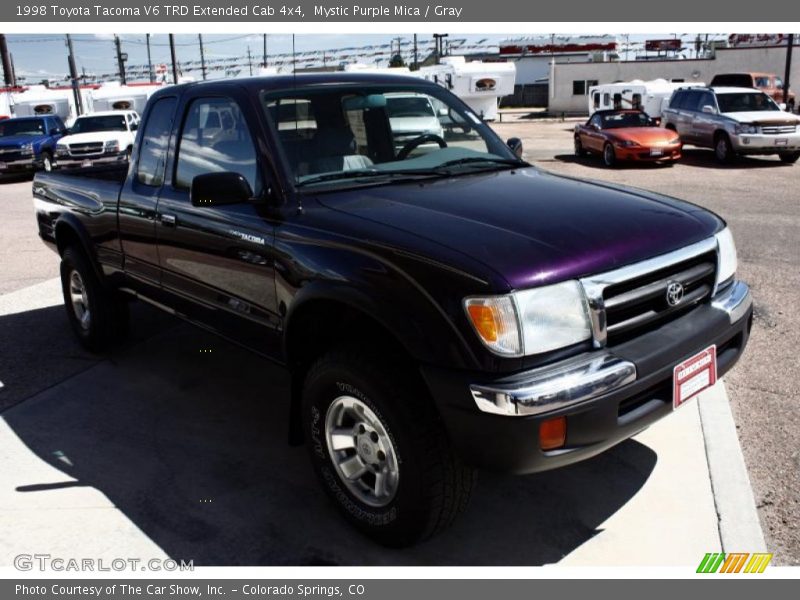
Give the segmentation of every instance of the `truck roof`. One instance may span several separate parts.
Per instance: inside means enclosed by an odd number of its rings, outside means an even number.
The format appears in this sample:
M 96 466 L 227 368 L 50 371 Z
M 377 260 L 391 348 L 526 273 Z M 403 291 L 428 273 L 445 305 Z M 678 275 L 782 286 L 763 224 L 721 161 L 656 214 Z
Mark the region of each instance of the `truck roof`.
M 340 71 L 338 72 L 290 74 L 247 77 L 243 78 L 212 80 L 197 82 L 189 82 L 165 87 L 156 91 L 154 96 L 172 93 L 177 90 L 180 94 L 183 90 L 200 86 L 215 87 L 237 87 L 260 91 L 265 89 L 274 90 L 282 90 L 328 84 L 392 84 L 399 85 L 406 84 L 427 87 L 438 85 L 419 77 L 393 74 L 355 71 L 356 72 Z

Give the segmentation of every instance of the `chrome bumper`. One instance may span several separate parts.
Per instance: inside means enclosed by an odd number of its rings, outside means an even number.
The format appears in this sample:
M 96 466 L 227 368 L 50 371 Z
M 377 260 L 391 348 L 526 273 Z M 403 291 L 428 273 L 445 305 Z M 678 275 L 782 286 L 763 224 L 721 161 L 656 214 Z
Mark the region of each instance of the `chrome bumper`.
M 470 385 L 470 391 L 477 406 L 482 412 L 508 416 L 529 416 L 557 410 L 584 402 L 616 390 L 635 381 L 637 377 L 636 367 L 632 362 L 618 358 L 609 351 L 596 351 L 583 354 L 560 362 L 523 373 L 515 381 L 486 385 L 476 384 Z M 740 281 L 736 281 L 711 301 L 712 308 L 726 312 L 731 324 L 738 322 L 747 312 L 753 303 L 748 285 Z

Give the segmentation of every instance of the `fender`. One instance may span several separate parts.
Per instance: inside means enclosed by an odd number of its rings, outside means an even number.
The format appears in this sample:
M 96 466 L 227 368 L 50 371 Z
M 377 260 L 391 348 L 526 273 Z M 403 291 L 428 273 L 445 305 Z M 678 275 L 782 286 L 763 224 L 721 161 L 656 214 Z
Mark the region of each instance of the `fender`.
M 66 248 L 65 235 L 71 235 L 77 238 L 84 253 L 89 258 L 93 268 L 100 281 L 104 280 L 103 273 L 98 261 L 94 247 L 91 243 L 90 239 L 85 227 L 75 215 L 66 211 L 60 215 L 56 220 L 53 228 L 56 245 L 58 249 L 59 255 L 63 255 L 63 253 Z
M 289 342 L 295 317 L 313 303 L 323 301 L 339 303 L 372 319 L 393 336 L 414 360 L 428 364 L 446 364 L 452 367 L 475 368 L 479 363 L 456 326 L 437 302 L 419 287 L 407 285 L 402 294 L 390 294 L 378 288 L 354 286 L 352 282 L 317 280 L 305 284 L 291 300 L 285 319 L 283 342 L 284 356 L 289 358 Z

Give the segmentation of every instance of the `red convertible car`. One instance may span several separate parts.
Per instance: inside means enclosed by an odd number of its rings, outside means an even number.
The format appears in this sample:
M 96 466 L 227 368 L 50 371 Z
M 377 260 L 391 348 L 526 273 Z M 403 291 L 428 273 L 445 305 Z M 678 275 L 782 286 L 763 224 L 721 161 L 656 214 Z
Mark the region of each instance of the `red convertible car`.
M 675 132 L 661 127 L 645 113 L 637 110 L 606 110 L 595 112 L 585 124 L 576 125 L 574 139 L 576 156 L 583 157 L 590 153 L 601 155 L 606 166 L 613 167 L 620 161 L 639 161 L 672 163 L 680 158 L 682 146 L 680 139 Z

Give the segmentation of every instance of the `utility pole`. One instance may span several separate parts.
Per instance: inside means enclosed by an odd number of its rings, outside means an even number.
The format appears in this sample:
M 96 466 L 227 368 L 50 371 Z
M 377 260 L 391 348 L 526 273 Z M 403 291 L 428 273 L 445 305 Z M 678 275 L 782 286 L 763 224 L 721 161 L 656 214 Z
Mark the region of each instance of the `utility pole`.
M 250 46 L 247 47 L 247 52 L 249 68 L 249 73 L 251 77 L 253 75 L 253 71 L 252 56 Z
M 0 34 L 0 55 L 4 76 L 4 82 L 6 87 L 14 87 L 16 84 L 13 67 L 12 67 L 10 55 L 8 50 L 6 38 L 5 34 Z
M 150 37 L 149 32 L 146 36 L 147 57 L 148 63 L 148 71 L 149 81 L 151 84 L 154 83 L 154 74 L 152 64 L 151 54 Z
M 413 55 L 414 59 L 412 69 L 415 71 L 419 69 L 418 58 L 417 34 L 413 34 Z
M 125 62 L 128 57 L 127 53 L 123 53 L 121 49 L 121 42 L 119 36 L 115 34 L 115 42 L 118 65 L 120 82 L 122 85 L 126 85 Z
M 202 77 L 205 82 L 207 76 L 206 71 L 206 67 L 204 55 L 204 50 L 203 43 L 202 34 L 198 34 L 199 45 L 201 62 Z
M 434 33 L 433 36 L 435 40 L 435 64 L 440 64 L 440 59 L 442 55 L 444 47 L 444 38 L 448 38 L 448 34 L 438 34 Z
M 788 104 L 792 56 L 793 48 L 794 34 L 788 34 L 785 69 L 785 76 L 783 82 L 783 102 Z
M 169 34 L 169 41 L 171 57 L 173 76 L 173 83 L 176 84 L 178 83 L 178 68 L 177 64 L 175 47 L 174 38 L 174 34 Z
M 72 40 L 70 34 L 66 34 L 66 44 L 68 48 L 68 64 L 70 73 L 71 85 L 74 97 L 77 116 L 81 116 L 83 113 L 82 99 L 81 97 L 77 70 L 74 55 Z
M 267 67 L 267 35 L 265 32 L 263 35 L 263 56 L 262 65 L 263 67 Z

